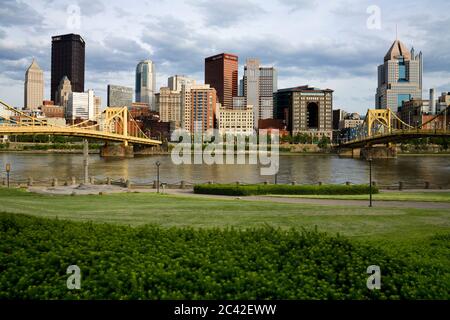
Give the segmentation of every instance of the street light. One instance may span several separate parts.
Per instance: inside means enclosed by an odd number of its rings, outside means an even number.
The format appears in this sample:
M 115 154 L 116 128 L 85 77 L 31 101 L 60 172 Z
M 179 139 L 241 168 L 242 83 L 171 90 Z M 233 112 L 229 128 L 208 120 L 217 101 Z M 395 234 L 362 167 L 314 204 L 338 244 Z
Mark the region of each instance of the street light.
M 369 190 L 370 196 L 369 203 L 369 207 L 372 207 L 372 158 L 370 158 L 368 159 L 369 163 Z
M 159 168 L 161 164 L 160 161 L 158 161 L 155 163 L 157 167 L 157 193 L 159 193 L 160 183 L 160 173 Z
M 8 162 L 6 165 L 6 169 L 5 167 L 7 175 L 7 186 L 9 189 L 10 185 L 10 176 L 11 166 Z

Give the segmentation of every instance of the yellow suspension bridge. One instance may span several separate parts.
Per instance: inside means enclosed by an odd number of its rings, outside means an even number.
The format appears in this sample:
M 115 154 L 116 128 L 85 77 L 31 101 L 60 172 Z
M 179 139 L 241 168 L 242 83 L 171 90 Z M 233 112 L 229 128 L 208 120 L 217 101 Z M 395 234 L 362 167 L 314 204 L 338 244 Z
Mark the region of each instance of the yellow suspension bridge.
M 450 106 L 423 122 L 419 121 L 414 125 L 407 123 L 398 117 L 397 114 L 388 109 L 369 109 L 362 124 L 352 130 L 350 136 L 346 139 L 342 140 L 337 147 L 341 154 L 354 156 L 357 149 L 356 156 L 361 156 L 365 158 L 380 157 L 396 157 L 396 149 L 392 144 L 403 141 L 417 138 L 438 137 L 450 138 L 449 121 L 450 120 L 447 116 Z M 377 148 L 383 152 L 373 152 Z M 345 154 L 345 150 L 351 150 L 350 153 Z
M 431 137 L 450 137 L 450 132 L 448 123 L 450 119 L 447 119 L 447 112 L 450 108 L 450 106 L 425 122 L 414 125 L 409 124 L 400 119 L 396 114 L 389 109 L 369 109 L 366 115 L 364 122 L 359 126 L 355 128 L 348 140 L 341 141 L 340 146 L 354 148 L 379 144 L 383 144 L 397 142 L 414 138 Z
M 132 144 L 148 146 L 162 145 L 161 141 L 152 139 L 145 134 L 131 115 L 127 107 L 110 107 L 98 115 L 92 120 L 87 120 L 77 124 L 64 126 L 49 124 L 47 120 L 29 115 L 12 107 L 4 102 L 0 100 L 0 104 L 4 107 L 3 115 L 0 111 L 0 136 L 15 135 L 33 135 L 38 134 L 42 135 L 65 136 L 75 136 L 85 138 L 98 139 L 107 142 L 121 142 L 125 146 Z

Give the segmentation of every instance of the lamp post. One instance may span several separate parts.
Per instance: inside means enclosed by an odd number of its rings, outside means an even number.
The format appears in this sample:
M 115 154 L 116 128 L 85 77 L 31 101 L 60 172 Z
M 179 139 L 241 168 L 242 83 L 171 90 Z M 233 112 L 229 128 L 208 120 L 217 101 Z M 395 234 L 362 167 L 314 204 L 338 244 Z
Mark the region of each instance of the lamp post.
M 8 162 L 6 165 L 6 169 L 5 167 L 6 171 L 7 177 L 7 186 L 9 189 L 10 185 L 10 176 L 11 166 Z
M 89 182 L 89 169 L 88 171 L 89 163 L 89 150 L 88 141 L 89 140 L 85 139 L 83 141 L 83 158 L 84 176 L 84 183 L 86 186 Z
M 408 125 L 411 126 L 411 111 L 409 111 Z
M 159 193 L 160 183 L 160 173 L 159 168 L 161 164 L 160 161 L 158 161 L 155 163 L 157 167 L 157 193 Z
M 369 163 L 369 192 L 370 196 L 369 201 L 369 207 L 372 207 L 372 158 L 370 158 L 368 159 Z
M 447 112 L 448 108 L 449 107 L 445 108 L 444 113 L 444 127 L 443 125 L 444 129 L 444 133 L 446 133 L 447 129 Z

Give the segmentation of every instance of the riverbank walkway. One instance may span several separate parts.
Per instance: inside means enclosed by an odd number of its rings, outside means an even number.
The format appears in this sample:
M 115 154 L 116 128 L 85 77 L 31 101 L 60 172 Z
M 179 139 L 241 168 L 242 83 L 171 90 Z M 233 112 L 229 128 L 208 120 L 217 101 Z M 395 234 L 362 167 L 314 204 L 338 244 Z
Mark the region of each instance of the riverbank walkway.
M 195 194 L 192 189 L 165 189 L 161 188 L 159 191 L 165 194 L 178 196 L 227 200 L 232 201 L 259 201 L 277 203 L 301 204 L 314 205 L 343 207 L 350 206 L 363 207 L 368 206 L 368 200 L 329 199 L 317 198 L 307 198 L 291 196 L 244 196 L 240 197 L 234 196 Z M 118 186 L 104 185 L 82 185 L 80 186 L 75 186 L 41 187 L 37 186 L 28 188 L 29 191 L 41 194 L 54 195 L 91 195 L 119 193 L 129 192 L 136 193 L 157 193 L 156 189 L 139 187 L 131 188 L 126 188 Z M 373 206 L 391 208 L 439 209 L 450 209 L 450 202 L 420 201 L 377 200 L 373 200 Z M 449 190 L 420 190 L 420 192 L 449 192 Z M 412 192 L 418 192 L 419 190 L 402 191 L 405 193 Z M 383 191 L 382 192 L 390 192 L 389 190 Z

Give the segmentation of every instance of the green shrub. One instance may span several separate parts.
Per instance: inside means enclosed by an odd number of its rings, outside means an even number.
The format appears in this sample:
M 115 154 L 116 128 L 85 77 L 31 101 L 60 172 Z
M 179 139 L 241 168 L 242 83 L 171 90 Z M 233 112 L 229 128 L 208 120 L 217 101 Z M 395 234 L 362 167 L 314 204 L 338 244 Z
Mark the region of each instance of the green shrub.
M 133 227 L 54 220 L 0 213 L 0 299 L 450 299 L 448 265 L 428 263 L 418 254 L 406 258 L 366 245 L 351 242 L 343 237 L 332 237 L 322 233 L 301 231 L 284 231 L 268 227 L 248 230 L 218 229 L 161 228 L 153 226 Z M 366 288 L 367 267 L 374 264 L 379 265 L 382 273 L 382 289 L 371 291 Z M 67 266 L 76 264 L 81 270 L 81 290 L 67 290 Z M 433 246 L 445 249 L 449 235 L 433 238 Z
M 289 185 L 280 184 L 264 185 L 247 185 L 225 184 L 199 184 L 194 186 L 194 192 L 200 194 L 211 194 L 237 196 L 260 195 L 270 194 L 279 195 L 349 195 L 370 194 L 369 185 Z M 377 187 L 373 186 L 372 189 L 372 193 L 378 193 L 379 191 Z

